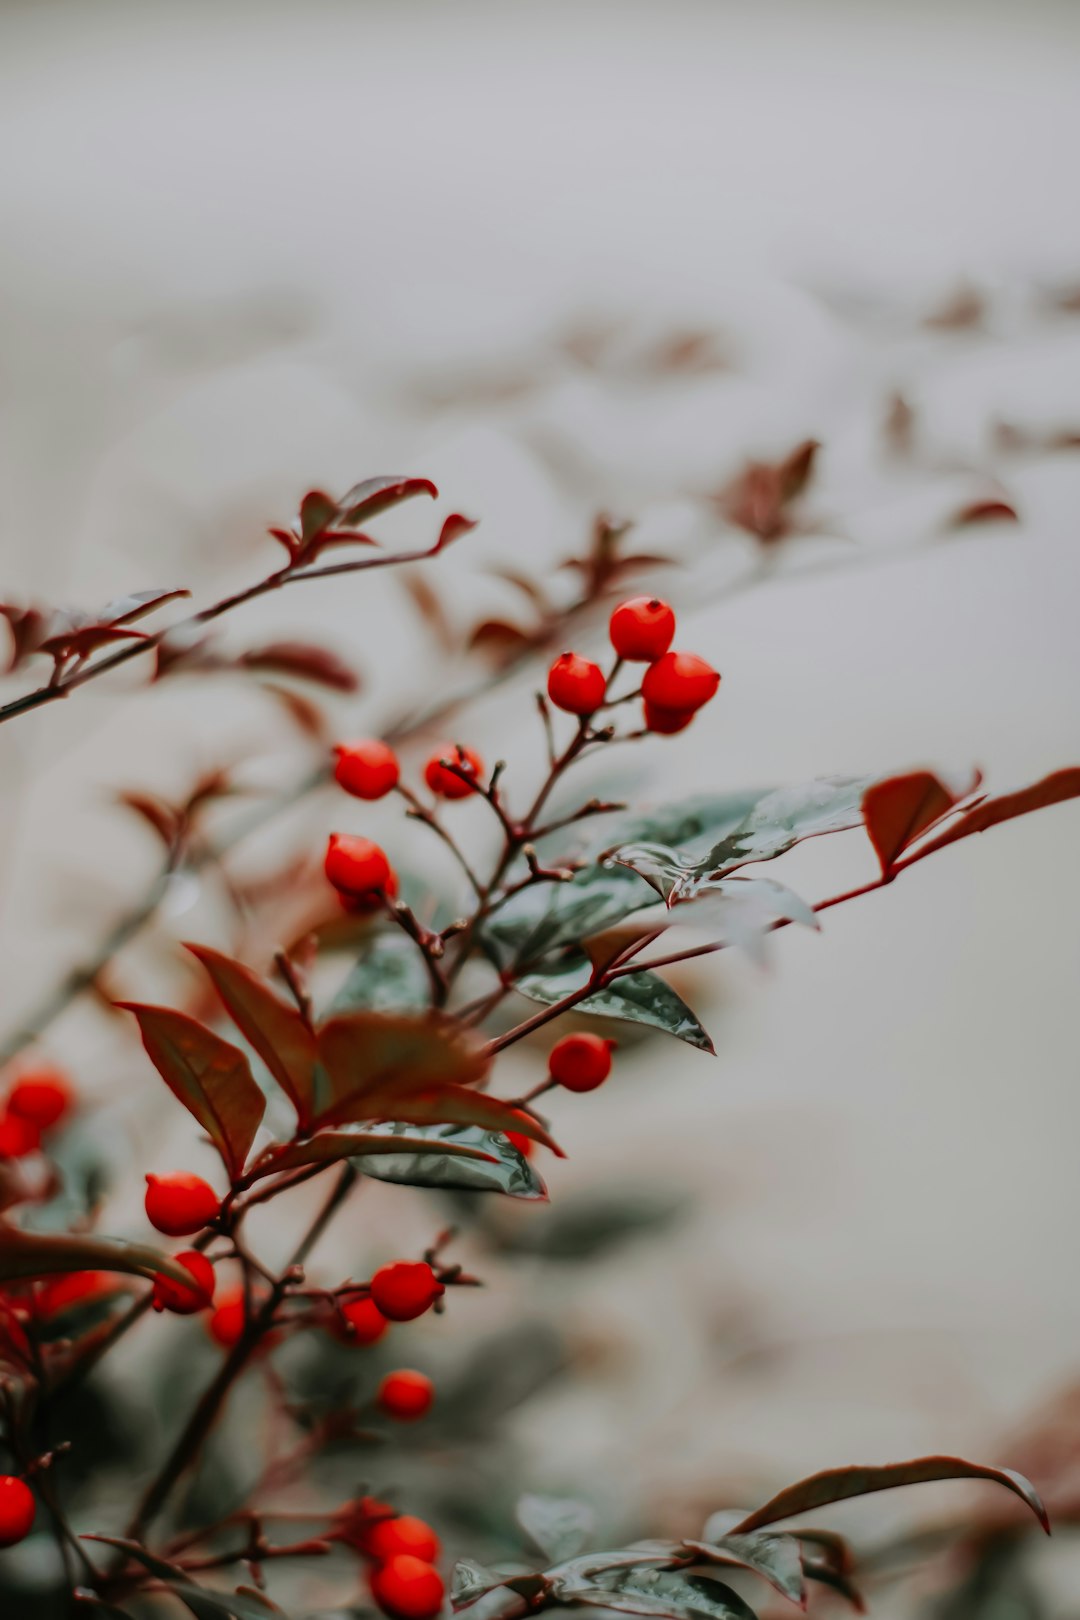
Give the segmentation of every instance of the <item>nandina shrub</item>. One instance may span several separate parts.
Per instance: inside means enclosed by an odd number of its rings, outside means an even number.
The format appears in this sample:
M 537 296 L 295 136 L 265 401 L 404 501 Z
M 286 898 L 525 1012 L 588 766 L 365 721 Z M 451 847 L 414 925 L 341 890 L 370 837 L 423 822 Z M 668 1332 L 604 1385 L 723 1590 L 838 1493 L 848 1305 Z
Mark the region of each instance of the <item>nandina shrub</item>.
M 1080 793 L 1080 767 L 1002 795 L 922 769 L 881 776 L 832 776 L 767 791 L 715 790 L 705 766 L 694 798 L 649 809 L 573 794 L 579 762 L 649 735 L 677 737 L 723 688 L 709 651 L 681 647 L 675 610 L 660 596 L 625 593 L 658 560 L 625 552 L 622 531 L 602 522 L 575 567 L 581 591 L 559 604 L 530 584 L 536 625 L 481 624 L 471 640 L 498 664 L 474 689 L 526 672 L 518 724 L 535 726 L 536 760 L 527 772 L 486 764 L 470 734 L 468 694 L 454 693 L 375 737 L 323 738 L 315 709 L 279 681 L 294 676 L 349 692 L 354 673 L 324 647 L 279 642 L 227 659 L 208 628 L 235 605 L 302 581 L 425 560 L 473 527 L 453 514 L 429 551 L 382 553 L 362 526 L 403 499 L 437 492 L 425 479 L 371 479 L 338 500 L 312 491 L 293 526 L 272 531 L 287 560 L 252 586 L 152 634 L 132 625 L 186 592 L 137 592 L 92 615 L 8 606 L 15 669 L 39 655 L 52 660 L 51 677 L 0 708 L 10 723 L 131 661 L 152 660 L 155 680 L 236 669 L 262 680 L 319 742 L 321 767 L 282 800 L 334 781 L 341 825 L 315 863 L 285 869 L 263 888 L 302 890 L 307 924 L 285 939 L 248 930 L 244 961 L 203 940 L 185 942 L 203 982 L 183 1008 L 110 998 L 141 1038 L 149 1065 L 220 1161 L 212 1179 L 183 1165 L 145 1176 L 148 1225 L 176 1244 L 154 1245 L 100 1232 L 97 1172 L 78 1152 L 80 1086 L 34 1049 L 64 1006 L 101 986 L 117 950 L 154 912 L 160 886 L 7 1042 L 8 1077 L 0 1126 L 0 1422 L 0 1544 L 14 1549 L 3 1572 L 12 1613 L 130 1617 L 187 1612 L 202 1620 L 379 1611 L 400 1620 L 425 1620 L 446 1609 L 495 1617 L 579 1607 L 658 1617 L 739 1620 L 777 1605 L 862 1604 L 860 1558 L 834 1531 L 781 1525 L 845 1499 L 922 1481 L 981 1478 L 1007 1488 L 1047 1524 L 1040 1497 L 1019 1473 L 936 1455 L 874 1468 L 837 1460 L 751 1510 L 717 1502 L 709 1519 L 660 1540 L 598 1536 L 589 1503 L 525 1493 L 509 1513 L 505 1456 L 482 1507 L 464 1458 L 500 1409 L 498 1362 L 488 1359 L 450 1388 L 397 1353 L 398 1324 L 411 1323 L 410 1358 L 438 1312 L 467 1313 L 480 1276 L 465 1270 L 443 1212 L 484 1232 L 481 1195 L 541 1204 L 544 1155 L 559 1155 L 557 1120 L 580 1093 L 618 1086 L 618 1031 L 632 1027 L 711 1051 L 710 1037 L 665 970 L 734 946 L 758 951 L 765 936 L 882 889 L 956 841 Z M 366 1182 L 412 1186 L 438 1207 L 430 1241 L 333 1280 L 320 1274 L 319 1242 Z M 133 788 L 123 798 L 161 840 L 164 878 L 220 859 L 203 819 L 231 782 L 219 771 L 175 805 Z M 876 870 L 858 887 L 809 902 L 761 868 L 810 838 L 847 832 L 868 839 Z M 430 830 L 446 862 L 443 894 L 429 897 L 365 829 L 362 802 L 381 798 Z M 250 1212 L 317 1179 L 327 1188 L 282 1265 L 269 1264 L 249 1231 Z M 178 1345 L 158 1370 L 156 1421 L 138 1418 L 138 1395 L 101 1375 L 145 1332 L 155 1311 Z M 760 466 L 751 529 L 769 547 L 789 532 L 786 509 L 810 474 L 814 448 L 803 447 L 771 477 L 773 519 L 763 522 Z M 551 1375 L 557 1362 L 536 1333 L 510 1351 L 521 1388 Z M 528 1039 L 536 1083 L 506 1093 L 499 1055 Z M 461 799 L 487 817 L 491 840 L 481 863 L 454 825 Z M 703 944 L 665 946 L 668 927 L 689 919 L 709 935 Z M 186 1349 L 191 1316 L 205 1326 L 203 1357 Z M 237 907 L 258 920 L 259 896 L 233 885 Z M 18 1564 L 19 1550 L 40 1541 L 54 1556 Z M 570 1012 L 593 1018 L 589 1032 L 559 1027 Z M 439 1498 L 437 1523 L 417 1511 Z

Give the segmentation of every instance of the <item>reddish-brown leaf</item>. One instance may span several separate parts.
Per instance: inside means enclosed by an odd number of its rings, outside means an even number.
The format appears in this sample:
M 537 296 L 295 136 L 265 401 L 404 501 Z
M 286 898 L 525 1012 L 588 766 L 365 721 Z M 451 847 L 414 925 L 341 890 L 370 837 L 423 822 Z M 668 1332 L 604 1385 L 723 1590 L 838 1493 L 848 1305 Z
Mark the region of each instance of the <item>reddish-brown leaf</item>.
M 19 608 L 9 604 L 0 604 L 0 613 L 8 622 L 12 638 L 12 647 L 7 670 L 13 671 L 35 652 L 39 651 L 48 632 L 49 615 L 35 607 Z
M 233 1179 L 240 1174 L 265 1109 L 265 1099 L 252 1074 L 245 1054 L 187 1015 L 168 1008 L 125 1002 L 119 1004 L 136 1016 L 146 1051 L 169 1088 L 210 1135 Z
M 970 502 L 962 507 L 952 516 L 949 527 L 957 529 L 989 522 L 1019 522 L 1019 515 L 1016 509 L 1011 503 L 1000 497 L 985 497 Z
M 397 1086 L 369 1093 L 355 1106 L 361 1111 L 349 1113 L 348 1119 L 421 1125 L 447 1124 L 474 1125 L 503 1132 L 514 1131 L 546 1146 L 559 1157 L 564 1157 L 561 1149 L 536 1118 L 502 1100 L 462 1085 L 438 1084 L 423 1089 L 402 1091 Z M 340 1115 L 338 1122 L 347 1122 Z
M 864 794 L 862 805 L 865 827 L 880 861 L 883 873 L 889 873 L 897 858 L 909 844 L 957 803 L 957 797 L 930 771 L 918 771 L 875 782 Z
M 907 865 L 955 841 L 1053 804 L 1080 797 L 1080 767 L 1070 767 L 1059 770 L 1022 789 L 992 798 L 986 798 L 955 817 L 938 833 L 911 853 L 903 864 Z
M 0 1279 L 5 1280 L 87 1270 L 132 1274 L 151 1278 L 161 1271 L 179 1282 L 190 1282 L 190 1276 L 168 1256 L 148 1247 L 110 1238 L 84 1234 L 27 1232 L 0 1221 Z
M 153 589 L 132 593 L 112 601 L 96 616 L 99 623 L 115 626 L 128 624 L 143 617 L 169 601 L 190 597 L 191 592 L 184 588 Z
M 369 520 L 384 511 L 408 499 L 424 493 L 433 499 L 438 497 L 437 487 L 429 480 L 422 478 L 376 477 L 364 481 L 350 489 L 338 504 L 337 522 L 351 527 Z
M 209 947 L 189 943 L 185 946 L 205 968 L 226 1011 L 290 1099 L 303 1129 L 309 1128 L 313 1114 L 314 1076 L 317 1040 L 296 1009 L 285 1002 L 249 967 Z
M 313 490 L 304 495 L 300 503 L 299 516 L 301 538 L 307 546 L 325 530 L 333 525 L 338 517 L 338 504 L 333 498 L 321 491 Z
M 354 692 L 359 688 L 359 678 L 355 670 L 327 648 L 302 642 L 276 642 L 249 649 L 236 660 L 237 664 L 245 668 L 296 676 L 339 691 Z
M 172 849 L 179 831 L 180 819 L 175 810 L 163 801 L 151 795 L 133 791 L 118 794 L 118 802 L 136 814 L 153 829 L 167 849 Z
M 77 629 L 64 630 L 42 642 L 40 650 L 51 655 L 78 657 L 86 657 L 102 646 L 122 639 L 147 640 L 147 633 L 114 625 L 90 624 Z
M 438 1019 L 359 1011 L 331 1018 L 318 1031 L 318 1057 L 326 1082 L 326 1095 L 316 1097 L 316 1123 L 320 1125 L 377 1117 L 363 1112 L 364 1101 L 377 1095 L 382 1099 L 444 1084 L 467 1086 L 481 1079 L 489 1066 L 478 1045 L 466 1042 L 452 1024 Z M 393 1114 L 381 1113 L 382 1118 L 395 1118 Z
M 443 550 L 466 533 L 475 528 L 478 520 L 471 520 L 460 514 L 451 514 L 444 522 L 434 549 L 437 552 Z

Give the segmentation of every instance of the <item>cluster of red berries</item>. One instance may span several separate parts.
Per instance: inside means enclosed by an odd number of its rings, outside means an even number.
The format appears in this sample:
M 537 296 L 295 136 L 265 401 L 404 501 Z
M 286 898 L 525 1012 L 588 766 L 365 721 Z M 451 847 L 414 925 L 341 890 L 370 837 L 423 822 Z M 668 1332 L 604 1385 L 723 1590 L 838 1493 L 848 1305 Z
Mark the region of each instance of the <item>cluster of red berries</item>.
M 670 650 L 676 627 L 675 615 L 670 605 L 657 598 L 638 597 L 619 604 L 611 615 L 608 635 L 619 660 L 649 664 L 641 686 L 645 728 L 662 735 L 677 732 L 689 725 L 695 713 L 715 695 L 721 679 L 717 671 L 698 655 Z M 600 666 L 574 653 L 564 651 L 550 667 L 547 685 L 549 699 L 556 707 L 581 717 L 593 714 L 604 702 L 609 681 Z
M 40 1147 L 42 1136 L 55 1127 L 69 1114 L 74 1100 L 71 1087 L 65 1076 L 55 1068 L 26 1071 L 13 1084 L 0 1112 L 0 1158 L 19 1158 L 36 1151 Z
M 435 1564 L 441 1550 L 439 1539 L 431 1526 L 417 1516 L 396 1513 L 390 1506 L 373 1498 L 363 1498 L 346 1509 L 335 1535 L 373 1562 L 369 1582 L 373 1598 L 381 1610 L 395 1620 L 433 1620 L 444 1604 L 445 1586 Z

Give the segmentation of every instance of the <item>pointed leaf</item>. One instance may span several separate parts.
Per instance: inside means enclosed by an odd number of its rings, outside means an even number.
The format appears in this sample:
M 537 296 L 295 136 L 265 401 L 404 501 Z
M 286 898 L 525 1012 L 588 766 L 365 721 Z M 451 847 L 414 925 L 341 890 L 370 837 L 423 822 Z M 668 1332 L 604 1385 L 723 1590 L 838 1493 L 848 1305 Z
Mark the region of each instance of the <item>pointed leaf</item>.
M 792 1535 L 756 1535 L 752 1534 L 721 1537 L 714 1540 L 687 1540 L 682 1544 L 696 1555 L 695 1560 L 728 1564 L 748 1569 L 768 1582 L 783 1596 L 801 1606 L 805 1606 L 806 1595 L 800 1544 Z
M 338 691 L 355 692 L 359 686 L 359 678 L 355 670 L 326 647 L 305 643 L 281 641 L 249 649 L 236 659 L 237 664 L 245 668 L 295 676 Z
M 512 1130 L 545 1145 L 559 1157 L 564 1157 L 561 1149 L 534 1116 L 502 1100 L 463 1086 L 442 1085 L 404 1094 L 373 1095 L 365 1098 L 362 1107 L 368 1111 L 357 1117 L 419 1125 L 456 1124 L 467 1126 L 479 1126 L 504 1133 Z
M 113 1547 L 142 1565 L 172 1592 L 198 1620 L 266 1620 L 266 1616 L 284 1613 L 261 1597 L 239 1592 L 210 1591 L 197 1585 L 183 1569 L 150 1552 L 140 1543 L 130 1539 L 96 1534 L 87 1534 L 81 1539 Z
M 692 1011 L 677 993 L 654 973 L 644 971 L 622 976 L 577 1004 L 577 1012 L 643 1024 L 663 1031 L 709 1053 L 715 1052 L 712 1041 Z M 544 1005 L 553 1005 L 588 982 L 592 969 L 587 959 L 572 957 L 546 972 L 526 975 L 517 981 L 514 988 L 527 997 Z
M 122 1002 L 116 1004 L 135 1014 L 147 1054 L 173 1093 L 210 1135 L 233 1179 L 240 1174 L 265 1109 L 265 1099 L 253 1077 L 245 1054 L 187 1015 L 168 1008 Z
M 1059 770 L 1028 786 L 1007 794 L 985 799 L 952 819 L 943 829 L 913 851 L 903 864 L 907 865 L 946 845 L 1004 822 L 1053 804 L 1080 797 L 1080 767 L 1071 767 Z
M 365 522 L 384 511 L 422 493 L 436 499 L 439 491 L 432 482 L 423 478 L 376 477 L 364 481 L 351 488 L 337 505 L 337 521 L 350 526 Z
M 578 1555 L 594 1531 L 594 1514 L 588 1504 L 571 1498 L 558 1498 L 525 1493 L 516 1503 L 515 1514 L 518 1523 L 544 1557 L 552 1562 L 559 1563 Z
M 356 1165 L 370 1177 L 391 1183 L 472 1192 L 494 1192 L 521 1199 L 542 1200 L 547 1196 L 544 1183 L 528 1161 L 501 1132 L 486 1131 L 478 1127 L 401 1127 L 401 1135 L 393 1137 L 402 1149 L 397 1156 L 359 1157 Z M 420 1152 L 415 1151 L 419 1137 Z
M 325 530 L 333 525 L 338 517 L 338 503 L 331 497 L 322 491 L 314 490 L 308 492 L 301 500 L 299 513 L 301 537 L 305 544 L 305 548 Z
M 443 522 L 434 550 L 439 552 L 476 527 L 478 520 L 471 520 L 460 514 L 452 514 Z
M 389 1132 L 333 1131 L 321 1133 L 308 1140 L 271 1149 L 259 1159 L 249 1174 L 251 1179 L 307 1165 L 378 1156 L 403 1156 L 420 1153 L 430 1156 L 460 1157 L 496 1163 L 495 1157 L 477 1142 L 465 1142 L 431 1137 L 421 1131 L 404 1135 Z
M 897 858 L 909 844 L 956 804 L 960 795 L 955 794 L 930 771 L 918 771 L 906 775 L 887 778 L 871 785 L 863 797 L 863 816 L 867 832 L 880 861 L 883 873 L 889 873 Z
M 143 617 L 169 601 L 190 597 L 191 592 L 184 588 L 152 589 L 128 594 L 109 603 L 99 616 L 100 622 L 111 625 L 127 624 Z
M 764 963 L 766 935 L 780 922 L 798 924 L 815 930 L 819 928 L 817 917 L 807 902 L 784 885 L 768 878 L 732 876 L 703 889 L 675 909 L 673 920 L 700 929 L 732 946 L 743 949 L 755 962 Z
M 70 1233 L 48 1234 L 27 1232 L 0 1221 L 0 1281 L 59 1273 L 95 1270 L 135 1275 L 151 1278 L 162 1272 L 180 1282 L 190 1282 L 190 1276 L 168 1256 L 150 1247 L 109 1238 Z
M 618 1570 L 598 1577 L 594 1585 L 571 1588 L 563 1595 L 569 1601 L 635 1615 L 655 1616 L 657 1620 L 688 1620 L 692 1617 L 705 1617 L 709 1620 L 756 1620 L 753 1609 L 729 1587 L 708 1577 L 685 1574 L 681 1572 L 639 1568 Z

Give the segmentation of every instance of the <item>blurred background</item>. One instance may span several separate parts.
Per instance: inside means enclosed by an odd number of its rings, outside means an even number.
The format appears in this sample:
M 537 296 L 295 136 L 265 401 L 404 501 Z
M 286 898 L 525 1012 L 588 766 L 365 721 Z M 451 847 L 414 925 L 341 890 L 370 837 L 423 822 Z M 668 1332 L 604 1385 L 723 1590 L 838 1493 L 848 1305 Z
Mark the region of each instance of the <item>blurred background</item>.
M 0 9 L 0 596 L 91 608 L 133 589 L 188 586 L 200 605 L 278 565 L 267 524 L 288 522 L 303 491 L 398 471 L 436 480 L 438 512 L 412 504 L 379 528 L 389 544 L 425 544 L 449 510 L 481 519 L 478 530 L 424 574 L 442 619 L 391 575 L 303 588 L 228 618 L 223 647 L 293 638 L 323 643 L 363 672 L 359 694 L 319 694 L 331 734 L 364 734 L 440 691 L 448 663 L 439 641 L 491 618 L 528 624 L 531 605 L 493 569 L 512 568 L 566 598 L 556 563 L 583 548 L 598 512 L 634 522 L 633 549 L 679 560 L 646 576 L 680 608 L 680 640 L 720 665 L 725 685 L 686 738 L 653 740 L 594 783 L 651 798 L 917 765 L 983 769 L 999 788 L 1078 760 L 1080 415 L 1080 9 L 1069 3 L 516 4 L 38 4 Z M 813 1468 L 941 1450 L 1024 1467 L 1034 1414 L 1080 1377 L 1077 1223 L 1077 810 L 1067 804 L 955 847 L 886 893 L 830 914 L 821 936 L 784 934 L 763 971 L 730 954 L 679 979 L 716 1040 L 715 1060 L 672 1043 L 634 1045 L 611 1088 L 552 1110 L 570 1160 L 551 1169 L 552 1211 L 512 1208 L 488 1295 L 444 1319 L 440 1353 L 454 1366 L 476 1334 L 553 1316 L 575 1375 L 546 1383 L 512 1421 L 529 1483 L 590 1492 L 611 1516 L 670 1530 L 684 1513 L 740 1503 Z M 153 836 L 115 803 L 122 790 L 183 797 L 201 772 L 229 764 L 254 804 L 304 776 L 320 745 L 261 683 L 209 674 L 141 688 L 136 665 L 0 734 L 3 1022 L 8 1034 L 155 884 Z M 70 1067 L 125 1153 L 164 1169 L 189 1140 L 130 1035 L 86 996 L 50 1026 L 43 1048 Z M 108 991 L 160 997 L 186 985 L 176 937 L 231 942 L 227 886 L 215 868 L 175 878 L 109 974 Z M 821 443 L 797 530 L 767 553 L 768 582 L 742 590 L 764 550 L 723 497 L 749 460 L 774 461 L 810 438 Z M 385 815 L 315 793 L 229 854 L 230 882 L 253 882 L 336 827 L 401 838 Z M 534 674 L 480 704 L 465 738 L 527 778 L 538 746 L 523 722 Z M 604 1201 L 616 1234 L 578 1266 L 520 1254 L 526 1224 L 588 1209 Z M 783 876 L 812 900 L 870 875 L 870 852 L 854 834 L 796 851 Z M 992 1612 L 1076 1619 L 1077 1562 L 1066 1537 L 1022 1552 L 1045 1605 Z M 837 1510 L 832 1520 L 871 1542 L 968 1500 L 957 1490 Z M 366 1191 L 364 1253 L 441 1221 L 421 1193 Z M 920 1616 L 961 1569 L 883 1591 L 877 1613 Z M 120 1184 L 102 1220 L 110 1231 L 143 1235 L 139 1188 Z M 420 841 L 417 870 L 440 882 L 439 852 Z

